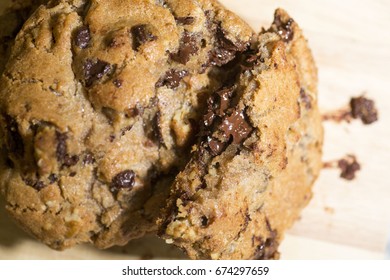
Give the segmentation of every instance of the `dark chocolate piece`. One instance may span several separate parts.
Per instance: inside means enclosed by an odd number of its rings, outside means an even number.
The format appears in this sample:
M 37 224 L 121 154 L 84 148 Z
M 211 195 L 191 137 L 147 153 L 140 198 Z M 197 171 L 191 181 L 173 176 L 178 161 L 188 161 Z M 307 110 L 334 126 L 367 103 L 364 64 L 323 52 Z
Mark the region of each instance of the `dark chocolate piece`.
M 130 170 L 125 170 L 114 177 L 110 186 L 110 191 L 114 193 L 119 191 L 121 189 L 126 189 L 130 190 L 134 187 L 135 181 L 135 175 L 134 171 Z
M 224 136 L 225 137 L 229 139 L 231 136 L 233 139 L 233 143 L 236 144 L 240 144 L 243 140 L 247 139 L 250 134 L 253 130 L 253 128 L 250 124 L 246 119 L 243 111 L 241 111 L 235 110 L 232 114 L 224 119 L 220 128 L 223 132 Z
M 378 119 L 378 113 L 373 100 L 368 99 L 363 96 L 355 98 L 351 98 L 350 104 L 352 117 L 356 119 L 358 118 L 362 120 L 363 123 L 367 125 L 377 121 Z
M 195 18 L 190 16 L 186 16 L 188 17 L 179 17 L 175 18 L 175 19 L 177 23 L 177 24 L 184 25 L 190 25 L 194 23 L 195 22 Z
M 204 226 L 204 228 L 208 226 L 209 222 L 208 218 L 206 216 L 202 216 L 201 219 L 201 224 L 203 228 Z
M 247 43 L 239 42 L 233 43 L 230 39 L 226 38 L 225 34 L 222 28 L 219 23 L 216 31 L 217 41 L 216 46 L 213 51 L 211 51 L 208 64 L 214 66 L 222 66 L 226 64 L 232 60 L 236 57 L 237 52 L 242 52 L 246 50 L 249 44 Z
M 61 133 L 57 131 L 56 132 L 56 137 L 57 143 L 56 152 L 57 160 L 60 162 L 62 162 L 67 154 L 67 145 L 66 143 L 67 137 L 66 133 Z
M 226 144 L 221 142 L 218 140 L 214 138 L 208 137 L 208 144 L 210 149 L 213 156 L 217 156 L 221 154 L 225 148 Z
M 345 179 L 348 180 L 352 180 L 354 179 L 356 175 L 355 173 L 361 169 L 361 167 L 359 163 L 357 161 L 356 157 L 352 155 L 348 155 L 347 157 L 338 161 L 338 167 L 340 168 L 341 172 L 340 177 Z
M 287 43 L 291 41 L 294 37 L 294 33 L 292 27 L 292 23 L 295 21 L 291 18 L 286 22 L 284 22 L 282 21 L 280 16 L 276 16 L 274 20 L 274 23 L 277 29 L 277 32 L 283 41 Z
M 161 113 L 162 112 L 158 111 L 155 116 L 153 120 L 153 126 L 154 138 L 157 139 L 158 143 L 161 145 L 165 146 L 165 142 L 163 137 L 161 125 Z
M 73 172 L 75 171 L 72 172 L 68 175 L 71 177 L 75 177 L 77 174 L 77 172 Z
M 180 84 L 181 80 L 186 76 L 188 75 L 188 71 L 184 70 L 180 70 L 172 69 L 168 71 L 167 71 L 164 76 L 160 78 L 158 82 L 156 83 L 156 87 L 159 87 L 166 86 L 169 88 L 173 89 L 177 88 Z
M 171 59 L 177 62 L 185 65 L 190 59 L 190 57 L 198 52 L 199 50 L 197 39 L 195 34 L 193 34 L 189 33 L 191 32 L 185 31 L 181 40 L 178 52 L 174 54 L 171 54 Z
M 29 178 L 24 178 L 23 180 L 26 184 L 27 185 L 33 188 L 38 191 L 42 190 L 45 186 L 44 182 L 37 180 L 36 180 Z
M 157 39 L 157 36 L 155 36 L 148 30 L 147 25 L 143 24 L 140 25 L 132 26 L 131 31 L 133 38 L 133 49 L 135 50 L 139 50 L 140 46 L 146 43 L 146 42 L 153 41 Z
M 96 81 L 101 79 L 106 74 L 111 70 L 111 65 L 108 63 L 104 61 L 97 59 L 96 61 L 90 60 L 92 59 L 87 59 L 84 65 L 85 86 L 89 87 L 93 85 L 92 84 Z
M 87 26 L 83 26 L 79 28 L 76 33 L 75 44 L 82 49 L 84 49 L 88 47 L 91 38 L 89 29 Z

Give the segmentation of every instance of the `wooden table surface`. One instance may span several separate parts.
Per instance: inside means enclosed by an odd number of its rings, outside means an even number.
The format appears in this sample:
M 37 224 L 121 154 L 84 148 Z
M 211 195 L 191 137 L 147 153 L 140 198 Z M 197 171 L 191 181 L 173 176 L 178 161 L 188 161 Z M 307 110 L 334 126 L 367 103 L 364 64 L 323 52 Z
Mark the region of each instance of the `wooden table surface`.
M 314 188 L 314 197 L 310 204 L 302 213 L 302 217 L 288 233 L 281 247 L 282 259 L 386 259 L 386 245 L 389 239 L 390 227 L 390 181 L 387 177 L 390 172 L 390 43 L 390 0 L 330 0 L 326 1 L 292 0 L 277 1 L 257 0 L 221 0 L 226 6 L 239 14 L 257 30 L 262 26 L 269 27 L 275 7 L 285 8 L 304 30 L 318 64 L 320 81 L 319 88 L 321 110 L 324 112 L 344 106 L 352 96 L 359 96 L 363 94 L 375 100 L 380 114 L 378 122 L 370 126 L 364 126 L 358 121 L 338 124 L 329 122 L 325 123 L 324 161 L 338 159 L 347 154 L 356 154 L 363 168 L 352 182 L 340 179 L 338 170 L 324 169 Z M 62 252 L 53 251 L 32 239 L 18 228 L 13 223 L 6 215 L 0 201 L 0 259 L 98 259 L 183 258 L 182 253 L 154 237 L 148 237 L 135 241 L 124 247 L 101 251 L 85 245 Z M 1 6 L 12 0 L 1 0 Z

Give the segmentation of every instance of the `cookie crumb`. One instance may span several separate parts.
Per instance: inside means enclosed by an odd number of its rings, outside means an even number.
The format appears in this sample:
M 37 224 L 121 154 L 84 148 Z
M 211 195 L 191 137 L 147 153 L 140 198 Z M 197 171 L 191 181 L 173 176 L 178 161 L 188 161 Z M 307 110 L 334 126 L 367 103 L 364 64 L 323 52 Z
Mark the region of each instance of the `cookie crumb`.
M 359 162 L 357 161 L 356 156 L 352 155 L 346 155 L 345 157 L 339 160 L 327 162 L 323 163 L 323 168 L 339 168 L 341 171 L 340 177 L 350 181 L 356 178 L 356 172 L 360 170 L 361 166 Z
M 366 125 L 372 124 L 378 120 L 378 112 L 376 108 L 375 103 L 373 100 L 367 98 L 363 96 L 358 97 L 354 97 L 350 99 L 349 105 L 337 110 L 328 112 L 322 115 L 323 121 L 334 121 L 338 123 L 345 121 L 349 123 L 354 119 L 359 119 Z
M 365 98 L 364 96 L 361 96 L 356 98 L 352 98 L 350 102 L 351 114 L 354 119 L 358 119 L 358 118 L 362 120 L 363 124 L 368 125 L 373 123 L 377 121 L 378 119 L 378 113 L 373 100 Z

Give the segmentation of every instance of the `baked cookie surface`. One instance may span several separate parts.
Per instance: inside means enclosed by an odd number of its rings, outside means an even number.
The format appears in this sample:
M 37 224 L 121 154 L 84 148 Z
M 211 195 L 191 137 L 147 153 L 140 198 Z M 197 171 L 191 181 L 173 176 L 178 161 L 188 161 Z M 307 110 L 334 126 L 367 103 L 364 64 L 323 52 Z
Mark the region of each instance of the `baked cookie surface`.
M 187 163 L 197 130 L 196 125 L 201 117 L 202 109 L 211 93 L 220 86 L 221 69 L 249 46 L 253 32 L 243 21 L 214 1 L 177 0 L 171 1 L 127 0 L 98 1 L 75 0 L 71 1 L 54 1 L 38 9 L 27 21 L 17 36 L 9 60 L 0 81 L 0 190 L 5 199 L 8 211 L 25 230 L 52 248 L 63 249 L 84 242 L 90 242 L 101 248 L 124 244 L 129 240 L 157 230 L 155 220 L 164 204 L 175 175 Z
M 163 238 L 185 250 L 192 259 L 278 259 L 277 249 L 285 231 L 299 216 L 301 210 L 311 199 L 311 188 L 321 169 L 322 140 L 323 134 L 320 115 L 317 106 L 317 71 L 310 51 L 300 29 L 284 10 L 276 10 L 273 26 L 260 34 L 258 40 L 241 58 L 239 74 L 231 82 L 224 85 L 208 99 L 208 109 L 204 116 L 200 137 L 192 158 L 185 168 L 176 178 L 172 188 L 168 204 L 159 222 L 159 233 Z

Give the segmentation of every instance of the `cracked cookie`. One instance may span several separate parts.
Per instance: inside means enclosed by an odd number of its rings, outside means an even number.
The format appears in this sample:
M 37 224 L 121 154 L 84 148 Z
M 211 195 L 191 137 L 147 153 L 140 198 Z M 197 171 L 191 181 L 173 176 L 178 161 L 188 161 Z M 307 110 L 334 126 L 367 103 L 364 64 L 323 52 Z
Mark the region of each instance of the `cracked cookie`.
M 311 188 L 321 169 L 321 154 L 323 134 L 320 115 L 317 106 L 317 71 L 310 51 L 300 29 L 291 17 L 282 10 L 276 10 L 272 27 L 261 33 L 256 43 L 252 44 L 250 49 L 242 54 L 237 70 L 238 74 L 214 92 L 208 100 L 201 126 L 201 132 L 190 161 L 182 172 L 175 179 L 167 205 L 159 222 L 159 233 L 168 243 L 172 243 L 185 250 L 191 259 L 276 259 L 279 255 L 277 250 L 285 231 L 299 216 L 301 210 L 311 199 Z
M 156 219 L 169 193 L 169 189 L 176 174 L 188 162 L 204 107 L 211 94 L 222 85 L 220 78 L 230 71 L 223 69 L 249 48 L 254 33 L 246 23 L 214 1 L 196 0 L 119 0 L 105 1 L 70 0 L 53 2 L 39 8 L 27 21 L 17 36 L 8 63 L 0 80 L 0 190 L 5 199 L 7 210 L 22 228 L 52 248 L 63 249 L 79 243 L 90 242 L 101 248 L 125 244 L 128 240 L 156 231 Z

